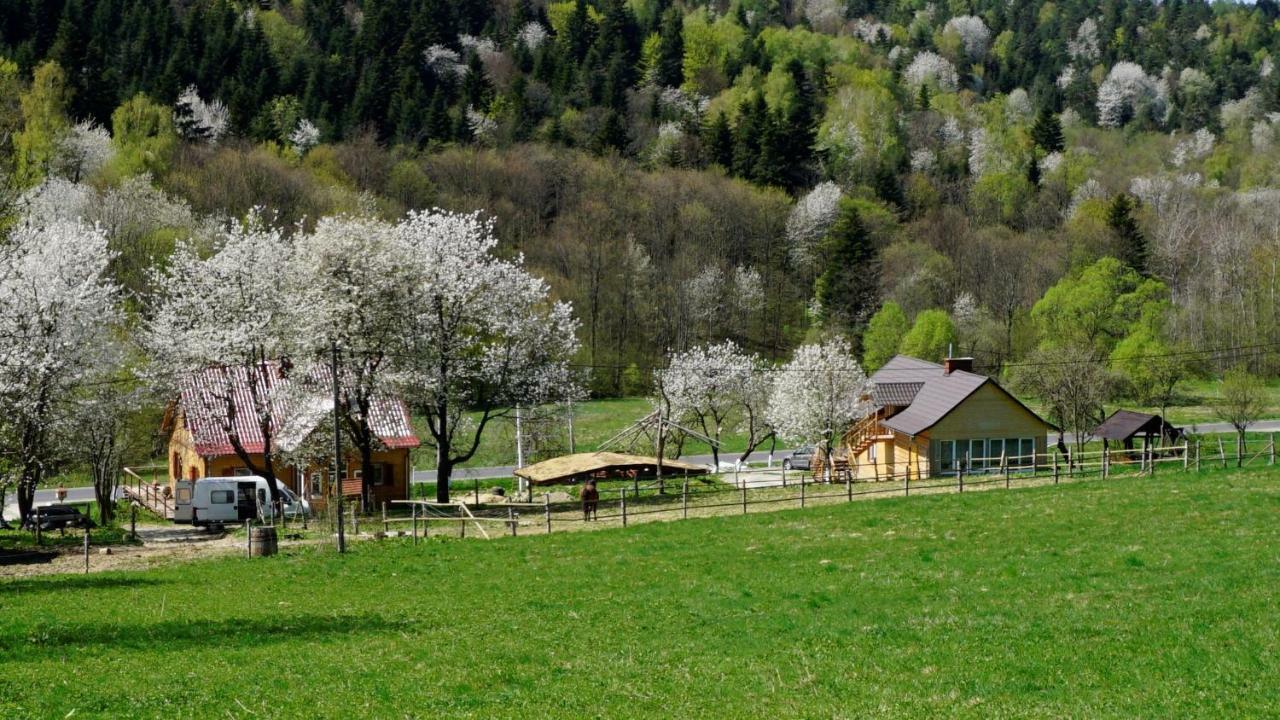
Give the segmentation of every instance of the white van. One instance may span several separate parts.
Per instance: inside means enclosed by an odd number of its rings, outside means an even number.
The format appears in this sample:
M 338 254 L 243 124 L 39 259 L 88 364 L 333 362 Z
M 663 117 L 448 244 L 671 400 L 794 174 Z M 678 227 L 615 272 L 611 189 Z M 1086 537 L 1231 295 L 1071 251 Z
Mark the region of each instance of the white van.
M 236 476 L 232 477 L 210 477 L 192 481 L 177 481 L 175 488 L 175 502 L 174 523 L 202 525 L 242 522 L 246 520 L 271 520 L 274 516 L 274 509 L 270 502 L 270 491 L 265 479 L 258 476 Z M 310 514 L 309 503 L 295 494 L 291 489 L 278 481 L 277 485 L 283 505 L 283 514 L 289 518 Z

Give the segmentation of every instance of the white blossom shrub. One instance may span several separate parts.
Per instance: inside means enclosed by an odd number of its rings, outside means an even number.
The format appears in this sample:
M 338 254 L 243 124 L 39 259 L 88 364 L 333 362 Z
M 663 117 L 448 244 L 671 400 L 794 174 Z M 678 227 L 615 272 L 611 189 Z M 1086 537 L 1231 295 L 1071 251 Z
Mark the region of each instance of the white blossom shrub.
M 1212 37 L 1212 31 L 1207 24 L 1201 24 L 1193 35 L 1196 40 L 1204 41 Z
M 1223 102 L 1220 107 L 1220 119 L 1222 126 L 1227 127 L 1248 122 L 1262 115 L 1264 108 L 1264 103 L 1260 91 L 1255 87 L 1251 87 L 1246 92 L 1244 96 L 1236 100 Z
M 789 214 L 786 224 L 786 232 L 789 258 L 795 267 L 810 268 L 816 261 L 816 248 L 818 243 L 826 234 L 838 215 L 839 205 L 843 193 L 835 182 L 827 181 L 817 185 L 800 199 Z
M 840 0 L 805 0 L 803 7 L 804 16 L 815 30 L 826 33 L 836 33 L 844 23 L 845 11 L 845 4 Z
M 1119 127 L 1136 114 L 1146 104 L 1156 105 L 1160 103 L 1161 93 L 1157 80 L 1146 74 L 1142 67 L 1132 62 L 1123 61 L 1115 64 L 1099 88 L 1097 97 L 1098 123 L 1106 127 Z M 1163 107 L 1158 107 L 1157 117 L 1163 116 Z
M 320 130 L 309 119 L 301 118 L 288 139 L 291 147 L 300 155 L 304 155 L 320 141 Z
M 969 15 L 951 17 L 944 27 L 944 33 L 954 33 L 959 37 L 967 54 L 971 59 L 978 60 L 985 56 L 991 36 L 991 31 L 981 18 Z
M 1066 65 L 1055 81 L 1056 86 L 1060 89 L 1066 89 L 1074 82 L 1076 71 L 1074 65 Z
M 926 148 L 920 148 L 913 151 L 910 160 L 910 165 L 913 172 L 920 173 L 930 173 L 936 168 L 937 162 L 937 155 L 933 150 Z
M 658 100 L 662 109 L 679 118 L 686 120 L 697 120 L 705 113 L 710 101 L 710 97 L 694 92 L 687 92 L 681 88 L 671 87 L 664 87 L 659 91 Z
M 872 44 L 888 40 L 892 35 L 891 27 L 873 18 L 860 18 L 853 21 L 851 28 L 853 35 L 865 43 Z M 897 57 L 890 57 L 890 62 L 894 61 Z M 893 48 L 901 52 L 900 46 Z
M 904 72 L 904 79 L 909 87 L 914 91 L 918 91 L 921 85 L 928 84 L 936 85 L 937 89 L 947 92 L 955 91 L 958 86 L 958 76 L 954 67 L 950 61 L 940 55 L 926 50 L 918 53 L 912 60 Z
M 16 202 L 17 209 L 25 216 L 36 222 L 74 222 L 82 220 L 88 216 L 90 201 L 94 193 L 89 186 L 71 181 L 62 177 L 53 176 L 45 179 L 43 183 L 29 189 L 19 196 Z
M 1100 199 L 1105 199 L 1107 195 L 1106 191 L 1096 179 L 1090 178 L 1076 187 L 1072 194 L 1071 201 L 1065 214 L 1067 218 L 1074 218 L 1086 201 Z
M 948 147 L 957 147 L 965 143 L 966 137 L 965 133 L 958 119 L 953 116 L 948 116 L 939 129 L 939 136 L 941 141 Z
M 1252 146 L 1258 151 L 1263 152 L 1271 149 L 1277 142 L 1277 131 L 1280 127 L 1280 113 L 1274 112 L 1268 114 L 1262 119 L 1254 123 L 1251 128 L 1250 137 Z
M 1213 82 L 1206 73 L 1196 68 L 1188 67 L 1182 70 L 1178 77 L 1178 86 L 1183 93 L 1190 96 L 1201 96 L 1213 90 Z
M 980 126 L 972 129 L 969 135 L 969 170 L 974 177 L 978 177 L 993 169 L 993 159 L 994 151 L 991 145 L 986 129 Z
M 750 314 L 758 312 L 764 307 L 765 297 L 764 278 L 757 268 L 739 265 L 735 268 L 733 277 L 734 303 L 739 313 Z
M 658 129 L 657 135 L 650 152 L 650 157 L 653 162 L 660 164 L 674 164 L 678 159 L 679 146 L 685 135 L 678 123 L 669 121 L 661 124 Z
M 1274 70 L 1274 63 L 1272 57 L 1269 55 L 1264 57 L 1259 66 L 1259 77 L 1264 79 L 1270 77 Z
M 473 106 L 468 105 L 465 112 L 466 120 L 470 131 L 474 139 L 483 142 L 488 141 L 492 139 L 497 130 L 497 122 L 487 115 L 477 110 Z
M 1040 160 L 1039 166 L 1043 174 L 1047 174 L 1055 172 L 1062 164 L 1064 157 L 1062 152 L 1056 151 L 1048 154 Z

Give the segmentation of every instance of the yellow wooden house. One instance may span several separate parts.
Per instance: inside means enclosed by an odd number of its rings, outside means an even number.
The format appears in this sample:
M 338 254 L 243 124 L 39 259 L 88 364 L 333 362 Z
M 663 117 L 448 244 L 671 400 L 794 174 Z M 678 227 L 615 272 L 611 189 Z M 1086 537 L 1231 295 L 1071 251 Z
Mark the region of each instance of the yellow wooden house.
M 834 468 L 859 480 L 914 478 L 998 471 L 1005 467 L 1014 471 L 1031 469 L 1046 462 L 1048 434 L 1057 430 L 989 377 L 974 372 L 971 358 L 949 358 L 940 364 L 901 355 L 895 357 L 871 376 L 873 411 L 848 429 L 834 450 Z

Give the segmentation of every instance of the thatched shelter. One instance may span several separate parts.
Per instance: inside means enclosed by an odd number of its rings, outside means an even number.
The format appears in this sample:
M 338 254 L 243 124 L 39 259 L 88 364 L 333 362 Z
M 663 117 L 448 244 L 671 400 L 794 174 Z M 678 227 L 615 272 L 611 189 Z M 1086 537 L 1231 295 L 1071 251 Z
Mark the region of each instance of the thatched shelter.
M 533 485 L 576 484 L 589 479 L 598 479 L 651 477 L 656 475 L 658 461 L 656 457 L 607 452 L 593 452 L 568 455 L 550 459 L 515 470 L 514 474 L 526 480 Z M 708 471 L 707 466 L 674 460 L 664 459 L 662 463 L 663 477 L 678 477 L 704 474 Z

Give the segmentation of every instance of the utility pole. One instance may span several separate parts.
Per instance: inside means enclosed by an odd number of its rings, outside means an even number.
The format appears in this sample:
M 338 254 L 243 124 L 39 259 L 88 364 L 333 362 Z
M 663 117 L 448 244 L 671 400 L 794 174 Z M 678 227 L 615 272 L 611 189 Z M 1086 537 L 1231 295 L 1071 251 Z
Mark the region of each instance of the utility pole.
M 333 391 L 334 464 L 334 485 L 336 492 L 337 539 L 339 553 L 345 553 L 345 539 L 343 513 L 342 460 L 340 414 L 340 406 L 338 363 L 338 349 L 336 341 L 331 343 L 331 368 Z

